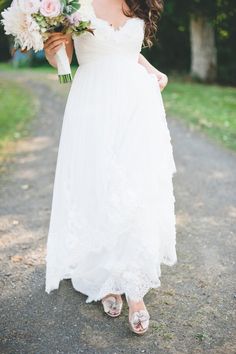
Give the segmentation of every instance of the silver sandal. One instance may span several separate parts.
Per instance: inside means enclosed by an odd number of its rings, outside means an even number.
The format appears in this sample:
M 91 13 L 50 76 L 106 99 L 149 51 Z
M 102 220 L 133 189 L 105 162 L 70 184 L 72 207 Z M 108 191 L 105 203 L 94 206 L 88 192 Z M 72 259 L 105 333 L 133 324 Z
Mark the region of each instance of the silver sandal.
M 136 311 L 131 314 L 129 314 L 129 325 L 131 330 L 136 334 L 141 335 L 145 333 L 148 329 L 149 328 L 149 324 L 150 316 L 146 308 L 143 310 Z M 126 299 L 129 306 L 128 296 L 126 296 Z M 140 328 L 141 326 L 141 330 Z
M 107 295 L 101 300 L 104 310 L 105 313 L 111 317 L 118 317 L 121 313 L 121 312 L 123 305 L 123 301 L 118 301 L 116 296 L 114 295 Z

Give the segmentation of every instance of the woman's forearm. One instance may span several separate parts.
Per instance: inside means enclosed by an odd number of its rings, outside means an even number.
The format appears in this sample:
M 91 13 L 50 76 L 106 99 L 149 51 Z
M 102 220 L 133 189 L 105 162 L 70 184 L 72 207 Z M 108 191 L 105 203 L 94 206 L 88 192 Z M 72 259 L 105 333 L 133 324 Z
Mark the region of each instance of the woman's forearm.
M 154 73 L 159 77 L 161 78 L 162 75 L 166 75 L 164 74 L 158 70 L 151 64 L 150 63 L 140 52 L 138 62 L 145 67 L 148 72 L 150 73 Z
M 151 74 L 155 74 L 157 78 L 161 91 L 165 88 L 168 82 L 168 78 L 166 74 L 163 73 L 158 70 L 152 65 L 149 62 L 141 53 L 139 54 L 138 63 L 142 65 L 146 68 L 147 72 Z
M 57 68 L 56 60 L 55 59 L 55 55 L 53 54 L 54 55 L 50 55 L 46 53 L 45 52 L 45 56 L 48 62 L 52 67 Z

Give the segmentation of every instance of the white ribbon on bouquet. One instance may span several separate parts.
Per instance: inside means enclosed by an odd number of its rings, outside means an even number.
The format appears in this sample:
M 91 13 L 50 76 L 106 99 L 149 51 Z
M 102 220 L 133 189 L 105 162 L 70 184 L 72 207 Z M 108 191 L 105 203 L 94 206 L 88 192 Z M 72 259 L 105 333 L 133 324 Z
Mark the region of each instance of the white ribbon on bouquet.
M 58 75 L 60 83 L 67 83 L 72 81 L 72 77 L 70 65 L 68 57 L 66 51 L 65 45 L 63 43 L 62 45 L 55 55 L 56 64 L 57 64 Z

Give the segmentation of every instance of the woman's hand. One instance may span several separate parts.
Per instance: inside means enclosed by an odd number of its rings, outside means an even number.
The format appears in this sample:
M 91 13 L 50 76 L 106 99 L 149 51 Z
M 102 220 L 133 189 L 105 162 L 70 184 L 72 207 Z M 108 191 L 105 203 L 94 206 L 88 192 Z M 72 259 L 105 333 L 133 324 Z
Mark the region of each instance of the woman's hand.
M 165 88 L 168 82 L 168 76 L 158 70 L 152 65 L 151 65 L 145 57 L 140 53 L 139 55 L 138 62 L 139 63 L 145 67 L 148 72 L 148 73 L 153 74 L 156 76 L 161 91 Z
M 156 74 L 160 88 L 161 91 L 163 91 L 166 86 L 168 82 L 168 78 L 167 75 L 158 71 L 158 73 Z
M 55 32 L 49 35 L 51 36 L 45 41 L 44 45 L 44 49 L 46 57 L 50 58 L 54 57 L 57 52 L 60 48 L 62 44 L 67 44 L 69 43 L 69 39 L 68 36 L 59 32 Z
M 73 54 L 73 45 L 72 36 L 69 34 L 66 35 L 59 32 L 55 32 L 51 34 L 50 35 L 50 36 L 44 44 L 44 49 L 46 58 L 51 65 L 56 68 L 57 64 L 55 59 L 55 55 L 63 44 L 65 44 L 65 46 L 68 58 L 70 63 L 71 63 L 72 58 Z

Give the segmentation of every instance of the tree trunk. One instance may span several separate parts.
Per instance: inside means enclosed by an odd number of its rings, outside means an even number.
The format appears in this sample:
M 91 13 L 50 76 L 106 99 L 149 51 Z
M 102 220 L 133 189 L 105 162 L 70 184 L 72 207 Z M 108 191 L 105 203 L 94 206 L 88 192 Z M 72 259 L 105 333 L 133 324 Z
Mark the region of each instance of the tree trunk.
M 215 81 L 217 74 L 217 54 L 215 42 L 215 34 L 213 26 L 207 18 L 201 17 L 192 16 L 190 22 L 191 48 L 191 75 L 196 78 L 205 81 L 210 82 Z

